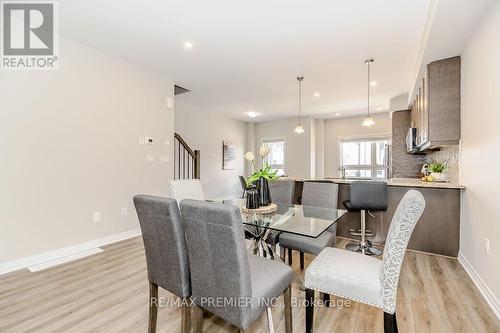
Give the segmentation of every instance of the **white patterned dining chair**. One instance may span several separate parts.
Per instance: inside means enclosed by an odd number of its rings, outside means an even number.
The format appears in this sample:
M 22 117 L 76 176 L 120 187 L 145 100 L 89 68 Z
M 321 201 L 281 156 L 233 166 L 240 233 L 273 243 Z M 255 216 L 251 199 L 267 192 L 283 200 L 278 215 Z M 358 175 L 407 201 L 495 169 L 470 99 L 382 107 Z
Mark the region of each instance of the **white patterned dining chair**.
M 315 258 L 306 271 L 305 276 L 306 300 L 307 307 L 306 312 L 306 333 L 313 333 L 314 301 L 314 291 L 330 294 L 356 301 L 380 308 L 384 311 L 384 333 L 397 333 L 396 310 L 396 297 L 399 278 L 406 248 L 412 233 L 425 208 L 425 201 L 421 193 L 415 190 L 409 190 L 401 200 L 393 217 L 388 233 L 383 254 L 383 260 L 342 249 L 334 248 L 326 248 Z
M 185 199 L 189 199 L 205 201 L 205 197 L 201 183 L 200 179 L 182 179 L 178 180 L 169 180 L 170 190 L 170 197 L 176 199 L 178 203 Z

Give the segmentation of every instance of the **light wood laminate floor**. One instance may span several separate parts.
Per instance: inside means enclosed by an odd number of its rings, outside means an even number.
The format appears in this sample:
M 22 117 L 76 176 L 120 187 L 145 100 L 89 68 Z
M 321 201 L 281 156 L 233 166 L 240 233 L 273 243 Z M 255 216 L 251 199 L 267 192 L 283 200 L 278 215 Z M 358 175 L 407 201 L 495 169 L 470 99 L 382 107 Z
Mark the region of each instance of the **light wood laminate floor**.
M 87 258 L 35 273 L 24 270 L 0 276 L 0 332 L 147 332 L 148 288 L 144 251 L 141 238 L 138 237 L 104 247 L 105 251 Z M 397 311 L 399 332 L 500 332 L 500 324 L 464 270 L 456 260 L 407 251 L 399 285 Z M 383 311 L 353 301 L 350 307 L 338 308 L 315 308 L 315 332 L 383 332 Z M 158 315 L 158 332 L 178 332 L 180 327 L 180 309 L 175 307 L 160 308 Z M 237 332 L 236 328 L 209 314 L 204 321 L 203 332 Z M 304 307 L 294 307 L 293 312 L 293 332 L 305 332 Z M 284 332 L 283 312 L 281 308 L 273 308 L 275 332 Z M 265 313 L 248 331 L 253 332 L 267 332 Z M 294 287 L 293 296 L 303 300 L 305 294 Z M 293 269 L 298 271 L 298 253 L 295 253 Z M 160 290 L 160 297 L 173 297 L 167 291 Z M 306 255 L 306 267 L 313 257 Z

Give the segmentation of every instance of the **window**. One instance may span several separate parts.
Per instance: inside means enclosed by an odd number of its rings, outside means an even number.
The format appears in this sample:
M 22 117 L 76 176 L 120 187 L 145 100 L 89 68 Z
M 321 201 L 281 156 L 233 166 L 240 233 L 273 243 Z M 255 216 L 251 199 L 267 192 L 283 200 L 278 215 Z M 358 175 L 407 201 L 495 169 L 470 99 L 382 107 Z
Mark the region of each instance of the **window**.
M 265 145 L 269 147 L 270 151 L 266 158 L 265 158 L 264 162 L 269 164 L 273 170 L 278 170 L 277 175 L 281 176 L 285 174 L 285 138 L 278 138 L 276 139 L 263 139 L 262 142 Z
M 389 138 L 376 138 L 357 139 L 345 140 L 341 140 L 340 145 L 340 165 L 345 166 L 345 178 L 359 178 L 363 179 L 380 178 L 385 178 L 388 168 L 385 159 L 386 147 L 389 143 Z

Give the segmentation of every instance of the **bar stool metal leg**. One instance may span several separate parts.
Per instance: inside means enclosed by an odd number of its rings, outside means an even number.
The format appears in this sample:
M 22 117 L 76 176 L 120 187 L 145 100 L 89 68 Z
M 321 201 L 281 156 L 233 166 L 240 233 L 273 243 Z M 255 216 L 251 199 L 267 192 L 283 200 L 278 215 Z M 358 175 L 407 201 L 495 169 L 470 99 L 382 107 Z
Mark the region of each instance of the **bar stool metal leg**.
M 361 210 L 361 241 L 360 245 L 361 251 L 362 254 L 366 254 L 367 245 L 366 244 L 366 215 L 365 210 Z
M 348 251 L 360 252 L 367 255 L 374 255 L 378 256 L 382 254 L 382 251 L 374 247 L 371 242 L 366 239 L 366 211 L 361 209 L 360 215 L 361 223 L 361 227 L 360 234 L 361 238 L 360 242 L 352 242 L 348 243 L 345 247 Z

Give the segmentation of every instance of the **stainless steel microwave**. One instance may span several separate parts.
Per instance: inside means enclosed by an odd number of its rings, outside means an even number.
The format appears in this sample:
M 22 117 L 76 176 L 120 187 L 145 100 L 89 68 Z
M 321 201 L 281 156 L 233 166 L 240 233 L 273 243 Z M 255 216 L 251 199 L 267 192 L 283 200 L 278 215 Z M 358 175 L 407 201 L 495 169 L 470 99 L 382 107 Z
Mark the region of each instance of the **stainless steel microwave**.
M 408 152 L 416 152 L 418 151 L 416 139 L 417 135 L 417 128 L 412 127 L 410 128 L 409 128 L 406 139 L 407 151 Z

